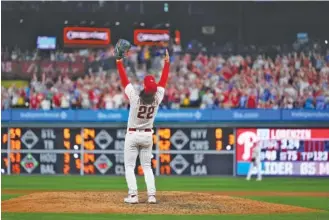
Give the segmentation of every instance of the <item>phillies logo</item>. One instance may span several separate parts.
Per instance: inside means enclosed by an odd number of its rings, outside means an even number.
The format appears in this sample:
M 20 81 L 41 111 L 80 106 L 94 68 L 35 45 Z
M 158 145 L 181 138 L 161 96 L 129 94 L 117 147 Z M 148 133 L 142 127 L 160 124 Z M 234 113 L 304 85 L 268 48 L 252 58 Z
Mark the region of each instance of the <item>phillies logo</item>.
M 238 137 L 237 141 L 238 145 L 243 146 L 243 150 L 242 159 L 244 160 L 248 160 L 251 156 L 251 149 L 254 145 L 259 139 L 255 132 L 250 131 L 246 131 L 242 133 L 238 136 Z

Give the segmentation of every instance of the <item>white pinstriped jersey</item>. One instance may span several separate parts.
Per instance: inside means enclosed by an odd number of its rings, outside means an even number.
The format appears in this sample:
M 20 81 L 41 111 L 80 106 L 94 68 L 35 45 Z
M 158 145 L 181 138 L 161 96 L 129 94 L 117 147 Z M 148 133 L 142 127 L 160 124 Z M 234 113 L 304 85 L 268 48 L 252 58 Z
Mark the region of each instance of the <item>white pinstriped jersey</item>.
M 157 91 L 155 95 L 155 101 L 151 104 L 145 104 L 141 102 L 141 98 L 139 96 L 136 92 L 132 84 L 130 83 L 126 86 L 125 90 L 125 94 L 128 96 L 130 103 L 130 108 L 128 120 L 128 128 L 145 129 L 152 129 L 153 127 L 154 120 L 160 104 L 163 99 L 165 89 L 161 87 L 157 87 Z
M 256 159 L 260 159 L 261 148 L 259 143 L 258 142 L 254 148 L 253 147 L 252 154 L 252 158 Z

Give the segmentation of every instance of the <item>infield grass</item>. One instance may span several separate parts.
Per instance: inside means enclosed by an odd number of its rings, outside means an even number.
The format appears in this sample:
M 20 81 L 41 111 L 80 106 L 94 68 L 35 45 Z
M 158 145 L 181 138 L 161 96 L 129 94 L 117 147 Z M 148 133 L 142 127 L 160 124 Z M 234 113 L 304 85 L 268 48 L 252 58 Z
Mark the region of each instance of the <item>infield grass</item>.
M 329 178 L 266 178 L 261 182 L 252 181 L 248 182 L 242 178 L 204 177 L 157 177 L 156 182 L 158 191 L 254 191 L 259 194 L 256 196 L 243 196 L 246 198 L 269 202 L 293 205 L 324 210 L 323 213 L 259 215 L 204 215 L 200 216 L 194 215 L 136 215 L 114 214 L 63 214 L 41 213 L 2 213 L 2 219 L 7 220 L 101 220 L 118 219 L 163 220 L 173 219 L 186 220 L 209 220 L 207 219 L 249 220 L 321 220 L 329 219 L 329 198 L 321 197 L 294 197 L 258 196 L 261 191 L 307 192 L 329 192 Z M 1 190 L 87 190 L 91 191 L 112 190 L 126 190 L 126 184 L 123 177 L 97 176 L 2 176 L 2 181 Z M 145 190 L 144 178 L 138 177 L 139 190 Z M 19 194 L 2 194 L 2 200 L 4 200 L 19 196 Z
M 262 182 L 253 181 L 247 181 L 243 178 L 223 177 L 165 177 L 156 177 L 156 186 L 159 191 L 280 191 L 291 192 L 295 191 L 312 192 L 329 192 L 329 178 L 265 178 Z M 47 190 L 94 190 L 98 191 L 107 190 L 126 190 L 126 183 L 124 177 L 112 176 L 2 176 L 2 189 L 14 189 Z M 144 178 L 139 177 L 137 178 L 139 189 L 144 190 L 146 189 Z

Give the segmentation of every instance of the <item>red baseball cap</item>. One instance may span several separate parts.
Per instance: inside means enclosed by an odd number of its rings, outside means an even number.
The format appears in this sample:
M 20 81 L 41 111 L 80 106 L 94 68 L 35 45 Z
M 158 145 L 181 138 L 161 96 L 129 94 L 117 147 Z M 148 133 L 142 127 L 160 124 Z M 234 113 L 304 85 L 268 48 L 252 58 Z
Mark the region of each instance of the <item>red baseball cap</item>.
M 144 79 L 144 90 L 146 94 L 152 94 L 156 93 L 157 89 L 157 82 L 156 84 L 155 79 L 153 75 L 147 75 Z

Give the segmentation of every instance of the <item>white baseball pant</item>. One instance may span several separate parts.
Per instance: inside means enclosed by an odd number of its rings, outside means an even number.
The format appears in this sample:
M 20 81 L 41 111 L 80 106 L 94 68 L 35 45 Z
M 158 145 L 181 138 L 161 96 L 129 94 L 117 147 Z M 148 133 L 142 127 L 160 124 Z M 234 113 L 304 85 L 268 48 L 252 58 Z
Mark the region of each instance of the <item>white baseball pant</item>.
M 134 170 L 136 165 L 137 156 L 139 155 L 141 165 L 144 173 L 145 183 L 146 181 L 147 191 L 149 196 L 154 195 L 156 192 L 154 175 L 151 167 L 152 151 L 153 141 L 152 136 L 153 132 L 133 131 L 127 131 L 125 142 L 124 154 L 125 174 L 126 180 L 128 187 L 128 194 L 138 195 L 136 178 Z
M 247 178 L 249 181 L 252 175 L 253 170 L 256 168 L 257 172 L 257 179 L 260 180 L 262 179 L 262 173 L 261 173 L 262 171 L 261 162 L 259 158 L 256 158 L 254 162 L 250 162 L 250 165 L 249 170 L 247 176 Z

